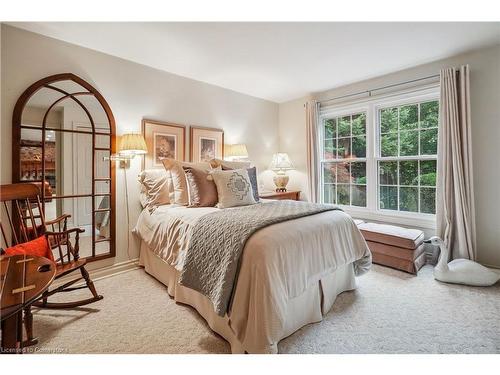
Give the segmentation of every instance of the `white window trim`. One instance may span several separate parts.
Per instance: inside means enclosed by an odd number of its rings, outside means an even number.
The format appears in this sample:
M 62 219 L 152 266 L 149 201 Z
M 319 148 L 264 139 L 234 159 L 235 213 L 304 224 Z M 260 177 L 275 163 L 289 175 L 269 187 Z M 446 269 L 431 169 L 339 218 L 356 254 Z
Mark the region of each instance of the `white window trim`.
M 323 171 L 322 164 L 323 160 L 324 134 L 323 123 L 325 119 L 362 112 L 366 112 L 366 138 L 367 146 L 366 155 L 367 191 L 367 207 L 362 207 L 339 205 L 346 212 L 354 217 L 362 219 L 386 222 L 431 229 L 435 229 L 436 223 L 435 215 L 430 214 L 378 209 L 378 175 L 377 164 L 379 160 L 387 160 L 379 157 L 379 136 L 377 128 L 379 108 L 392 107 L 418 102 L 423 102 L 433 100 L 439 100 L 439 85 L 428 85 L 418 89 L 408 90 L 375 97 L 364 98 L 350 102 L 345 102 L 321 108 L 318 118 L 318 150 L 320 154 L 318 158 L 319 182 L 321 199 L 323 199 Z M 419 155 L 418 160 L 427 158 Z

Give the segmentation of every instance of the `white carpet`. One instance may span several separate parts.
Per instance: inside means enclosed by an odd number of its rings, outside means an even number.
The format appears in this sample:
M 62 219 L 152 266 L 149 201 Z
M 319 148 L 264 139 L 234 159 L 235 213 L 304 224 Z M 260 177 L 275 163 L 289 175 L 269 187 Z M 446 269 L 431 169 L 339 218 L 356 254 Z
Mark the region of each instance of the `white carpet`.
M 398 271 L 375 265 L 370 272 L 358 279 L 359 289 L 341 294 L 332 309 L 320 323 L 308 325 L 278 344 L 280 353 L 500 353 L 500 284 L 489 288 L 480 288 L 441 284 L 432 278 L 432 267 L 426 265 L 417 277 Z M 97 281 L 96 286 L 105 299 L 86 307 L 73 310 L 34 310 L 35 332 L 40 341 L 38 349 L 43 352 L 88 353 L 230 353 L 230 347 L 223 339 L 211 331 L 203 319 L 190 307 L 176 304 L 168 295 L 164 286 L 140 269 Z M 67 293 L 61 297 L 70 298 L 72 293 Z

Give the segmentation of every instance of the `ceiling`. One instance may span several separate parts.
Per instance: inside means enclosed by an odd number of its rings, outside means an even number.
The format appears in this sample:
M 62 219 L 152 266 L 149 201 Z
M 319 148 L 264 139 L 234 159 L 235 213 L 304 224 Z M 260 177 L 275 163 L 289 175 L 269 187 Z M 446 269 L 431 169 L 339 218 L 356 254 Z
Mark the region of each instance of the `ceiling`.
M 279 103 L 321 91 L 447 57 L 481 47 L 500 43 L 500 23 L 130 23 L 80 23 L 31 22 L 9 24 L 15 26 L 179 75 Z

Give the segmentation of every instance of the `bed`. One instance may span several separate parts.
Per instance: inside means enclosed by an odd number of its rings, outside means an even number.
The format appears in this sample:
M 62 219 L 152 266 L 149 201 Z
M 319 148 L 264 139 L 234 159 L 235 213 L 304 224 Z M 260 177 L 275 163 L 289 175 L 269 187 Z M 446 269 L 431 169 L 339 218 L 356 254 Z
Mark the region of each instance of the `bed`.
M 258 230 L 246 240 L 239 264 L 239 272 L 234 284 L 230 311 L 222 316 L 215 311 L 212 301 L 204 295 L 179 283 L 193 229 L 199 221 L 220 210 L 214 207 L 191 208 L 172 204 L 157 207 L 154 211 L 143 209 L 134 230 L 141 240 L 140 263 L 148 273 L 167 286 L 168 293 L 176 302 L 189 305 L 196 309 L 212 329 L 230 343 L 232 353 L 277 353 L 279 341 L 308 324 L 321 321 L 324 314 L 328 312 L 339 294 L 356 288 L 355 276 L 365 273 L 371 266 L 371 254 L 353 219 L 341 210 L 328 211 L 270 225 Z

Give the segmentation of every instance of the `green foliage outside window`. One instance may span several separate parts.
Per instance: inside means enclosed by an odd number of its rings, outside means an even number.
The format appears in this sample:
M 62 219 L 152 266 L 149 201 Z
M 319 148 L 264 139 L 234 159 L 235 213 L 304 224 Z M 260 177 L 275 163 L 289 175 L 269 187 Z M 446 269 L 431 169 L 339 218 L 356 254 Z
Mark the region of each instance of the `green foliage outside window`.
M 326 160 L 345 159 L 338 162 L 323 162 L 323 202 L 328 203 L 366 207 L 366 162 L 356 162 L 355 159 L 366 157 L 366 113 L 352 114 L 354 115 L 340 116 L 324 120 L 324 131 L 323 158 Z
M 381 158 L 393 158 L 397 160 L 381 160 L 378 165 L 379 181 L 379 207 L 383 209 L 427 213 L 435 213 L 436 179 L 436 160 L 421 157 L 435 156 L 437 152 L 439 107 L 437 100 L 427 102 L 380 109 L 379 114 L 380 127 L 379 132 L 379 148 Z M 323 160 L 323 196 L 324 202 L 366 207 L 367 172 L 365 162 L 355 159 L 367 157 L 366 113 L 359 113 L 327 119 L 323 121 Z
M 430 155 L 437 155 L 438 119 L 438 101 L 432 101 L 419 104 L 383 109 L 380 112 L 380 144 L 382 157 L 405 156 Z M 420 122 L 419 119 L 419 111 L 420 113 Z
M 383 209 L 428 213 L 435 213 L 436 160 L 419 160 L 419 155 L 433 156 L 437 155 L 439 105 L 437 100 L 422 103 L 406 105 L 390 108 L 381 109 L 379 113 L 380 119 L 380 157 L 404 157 L 416 158 L 411 160 L 379 161 L 379 206 Z
M 366 207 L 366 162 L 331 162 L 323 164 L 323 202 L 328 203 Z
M 436 186 L 436 172 L 432 172 L 434 173 L 431 173 L 420 175 L 420 185 L 425 186 Z M 414 182 L 415 185 L 417 185 L 419 180 L 415 179 Z
M 347 116 L 341 116 L 324 120 L 324 159 L 341 159 L 366 158 L 366 113 L 361 113 Z

